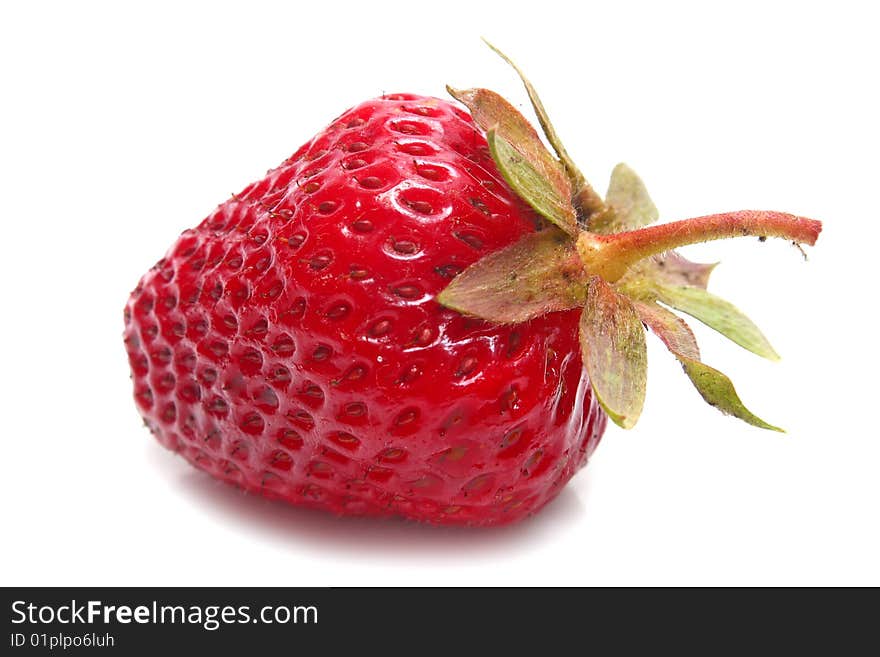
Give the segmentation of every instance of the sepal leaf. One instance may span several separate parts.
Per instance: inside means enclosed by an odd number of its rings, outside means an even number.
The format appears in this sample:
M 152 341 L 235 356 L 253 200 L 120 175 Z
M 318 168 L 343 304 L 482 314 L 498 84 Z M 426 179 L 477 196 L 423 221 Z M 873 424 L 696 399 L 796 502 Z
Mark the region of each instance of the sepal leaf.
M 687 374 L 705 401 L 718 409 L 723 413 L 732 415 L 756 427 L 784 433 L 784 429 L 777 427 L 766 422 L 749 411 L 740 400 L 733 384 L 729 378 L 719 371 L 699 361 L 681 358 L 680 360 Z
M 696 360 L 700 358 L 699 348 L 693 332 L 684 320 L 655 302 L 633 301 L 633 305 L 642 321 L 664 344 L 670 351 L 678 357 L 683 357 Z
M 577 231 L 576 215 L 569 198 L 561 195 L 563 191 L 556 187 L 551 179 L 546 176 L 539 163 L 525 158 L 517 149 L 494 129 L 490 129 L 486 136 L 492 156 L 502 175 L 511 188 L 539 214 L 570 235 L 575 235 Z
M 659 218 L 659 212 L 651 199 L 641 178 L 626 163 L 620 163 L 613 169 L 605 199 L 607 211 L 592 216 L 590 222 L 590 231 L 605 234 L 634 230 L 651 224 Z
M 447 87 L 450 94 L 468 108 L 476 124 L 486 132 L 492 156 L 505 179 L 514 191 L 545 218 L 572 236 L 577 232 L 576 212 L 572 203 L 572 184 L 558 160 L 547 150 L 537 133 L 519 111 L 497 93 L 484 89 L 459 90 Z
M 694 317 L 744 348 L 760 356 L 773 360 L 780 360 L 778 355 L 760 330 L 749 318 L 733 305 L 701 288 L 684 285 L 672 285 L 656 284 L 654 288 L 657 298 L 665 304 Z
M 670 285 L 687 285 L 706 289 L 710 275 L 718 263 L 697 263 L 689 260 L 680 255 L 675 251 L 670 251 L 653 257 L 647 260 L 653 269 L 655 279 Z
M 585 183 L 584 177 L 567 152 L 550 120 L 547 112 L 535 88 L 519 67 L 505 54 L 484 38 L 484 43 L 510 66 L 517 74 L 523 84 L 543 132 L 548 141 L 558 156 L 572 183 L 573 187 L 577 190 Z
M 558 311 L 582 306 L 585 300 L 587 276 L 580 263 L 574 243 L 566 234 L 555 228 L 549 228 L 540 232 L 527 235 L 518 242 L 484 257 L 463 271 L 438 295 L 437 301 L 443 305 L 464 314 L 499 323 L 514 323 L 526 321 L 552 311 Z
M 747 409 L 738 396 L 732 382 L 726 375 L 699 361 L 699 351 L 693 333 L 683 319 L 655 303 L 635 301 L 633 305 L 641 319 L 681 363 L 685 372 L 705 401 L 722 412 L 738 418 L 756 427 L 782 432 L 783 430 L 766 422 Z
M 607 283 L 598 276 L 592 276 L 588 283 L 585 307 L 580 320 L 580 340 L 583 362 L 598 400 L 610 418 L 622 428 L 630 428 L 635 425 L 644 404 L 647 373 L 647 355 L 643 325 L 633 305 L 628 298 L 618 293 Z
M 618 290 L 633 298 L 652 301 L 656 299 L 656 285 L 677 286 L 692 286 L 706 289 L 711 274 L 718 263 L 705 264 L 693 262 L 680 255 L 674 250 L 647 258 L 634 264 L 615 285 Z

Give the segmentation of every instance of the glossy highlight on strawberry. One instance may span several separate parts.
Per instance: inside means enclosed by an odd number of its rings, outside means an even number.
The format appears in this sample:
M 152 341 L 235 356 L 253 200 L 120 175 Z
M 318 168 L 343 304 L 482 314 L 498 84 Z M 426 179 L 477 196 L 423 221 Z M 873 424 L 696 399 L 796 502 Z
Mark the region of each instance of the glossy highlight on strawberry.
M 495 324 L 442 307 L 435 298 L 463 269 L 541 228 L 543 221 L 506 183 L 489 154 L 485 137 L 466 112 L 446 100 L 401 93 L 370 100 L 346 112 L 274 170 L 222 204 L 195 228 L 184 232 L 168 252 L 141 280 L 125 308 L 125 341 L 132 370 L 136 403 L 148 427 L 162 444 L 219 479 L 261 495 L 345 515 L 397 515 L 425 522 L 479 525 L 510 523 L 538 510 L 583 466 L 605 429 L 606 417 L 595 399 L 580 358 L 577 310 L 551 313 L 522 324 Z

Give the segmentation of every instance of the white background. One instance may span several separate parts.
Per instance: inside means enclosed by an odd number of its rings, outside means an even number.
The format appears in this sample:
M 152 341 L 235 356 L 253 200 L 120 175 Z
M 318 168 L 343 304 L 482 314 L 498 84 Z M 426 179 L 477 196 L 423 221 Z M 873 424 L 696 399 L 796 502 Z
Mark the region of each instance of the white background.
M 2 187 L 2 395 L 2 550 L 0 583 L 121 585 L 736 584 L 880 584 L 880 461 L 875 257 L 878 242 L 878 41 L 868 2 L 793 3 L 475 2 L 373 2 L 245 3 L 3 3 L 0 15 L 0 183 Z M 153 442 L 134 409 L 121 335 L 123 306 L 130 290 L 184 228 L 194 225 L 223 199 L 274 166 L 345 108 L 383 92 L 406 91 L 443 95 L 444 85 L 493 87 L 523 106 L 525 98 L 513 74 L 477 39 L 482 33 L 516 58 L 536 83 L 570 151 L 599 189 L 616 161 L 625 160 L 643 175 L 665 220 L 743 208 L 781 209 L 822 219 L 826 229 L 806 263 L 791 245 L 750 240 L 690 248 L 691 258 L 724 261 L 713 276 L 713 290 L 748 311 L 784 357 L 780 363 L 763 362 L 706 330 L 698 331 L 707 361 L 731 375 L 752 410 L 789 430 L 782 436 L 751 428 L 703 406 L 674 361 L 651 340 L 648 403 L 636 431 L 610 430 L 589 465 L 539 517 L 501 530 L 438 529 L 399 522 L 338 519 L 245 496 L 200 474 Z

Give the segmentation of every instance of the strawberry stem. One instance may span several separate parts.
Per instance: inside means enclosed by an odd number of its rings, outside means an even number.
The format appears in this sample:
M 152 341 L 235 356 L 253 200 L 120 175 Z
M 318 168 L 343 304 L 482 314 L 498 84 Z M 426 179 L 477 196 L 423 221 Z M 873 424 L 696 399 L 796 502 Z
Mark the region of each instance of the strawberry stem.
M 612 283 L 618 280 L 630 266 L 645 258 L 684 246 L 707 241 L 744 236 L 773 237 L 783 238 L 798 243 L 814 244 L 821 230 L 821 222 L 780 212 L 748 210 L 700 217 L 652 226 L 633 231 L 604 235 L 582 232 L 577 243 L 579 253 L 588 271 Z

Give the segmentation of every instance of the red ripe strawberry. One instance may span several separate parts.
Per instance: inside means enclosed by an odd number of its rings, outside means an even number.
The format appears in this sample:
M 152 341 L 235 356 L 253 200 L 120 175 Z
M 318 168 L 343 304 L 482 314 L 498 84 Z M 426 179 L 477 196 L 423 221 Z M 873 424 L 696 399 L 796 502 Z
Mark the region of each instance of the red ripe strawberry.
M 516 521 L 545 505 L 586 461 L 605 429 L 607 417 L 599 402 L 619 424 L 630 427 L 636 416 L 624 411 L 638 404 L 639 357 L 612 358 L 640 343 L 622 329 L 599 335 L 579 313 L 583 304 L 608 327 L 608 308 L 617 303 L 613 319 L 626 329 L 628 313 L 657 331 L 687 368 L 702 365 L 666 317 L 651 310 L 658 299 L 633 291 L 656 278 L 657 253 L 685 242 L 656 227 L 650 236 L 624 248 L 600 225 L 628 228 L 622 202 L 603 204 L 562 151 L 549 169 L 517 112 L 486 90 L 453 93 L 468 106 L 476 120 L 448 101 L 409 94 L 382 96 L 347 111 L 268 175 L 221 205 L 196 228 L 185 232 L 140 282 L 125 308 L 125 337 L 139 410 L 158 441 L 215 477 L 262 495 L 342 514 L 397 515 L 428 522 L 482 525 Z M 673 255 L 663 257 L 664 268 L 704 283 L 709 270 Z M 793 236 L 765 213 L 750 224 L 749 233 Z M 622 366 L 636 392 L 615 390 L 601 368 Z M 718 226 L 744 228 L 728 218 L 693 230 L 702 240 L 722 235 Z M 751 422 L 729 398 L 700 389 L 708 401 Z M 563 211 L 551 208 L 561 190 Z M 550 143 L 561 149 L 548 123 Z M 630 195 L 638 210 L 645 199 Z
M 546 503 L 585 461 L 605 427 L 605 419 L 591 395 L 577 353 L 577 313 L 569 312 L 521 326 L 493 326 L 442 307 L 433 299 L 464 267 L 535 230 L 536 215 L 512 193 L 493 164 L 484 138 L 465 111 L 439 99 L 401 93 L 368 101 L 346 112 L 279 167 L 220 206 L 195 229 L 185 232 L 164 258 L 144 277 L 128 303 L 126 335 L 139 407 L 154 435 L 196 466 L 250 491 L 340 513 L 397 514 L 428 521 L 484 524 L 514 520 Z

